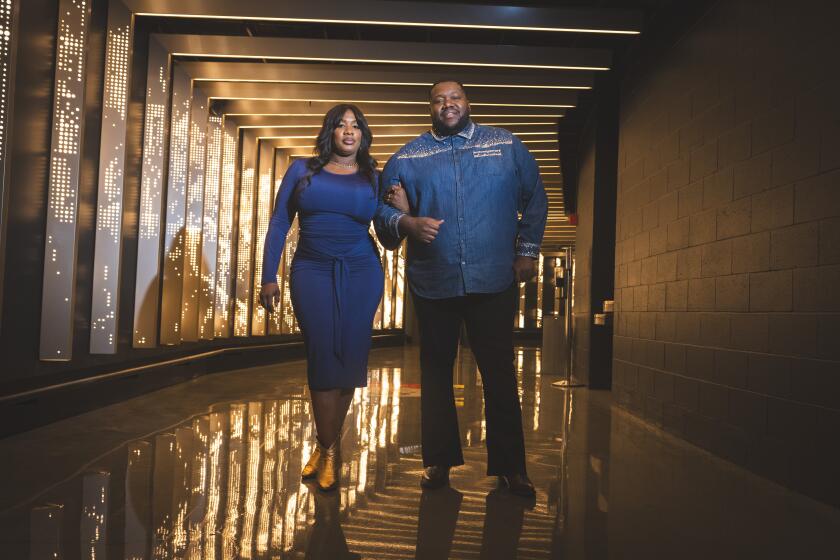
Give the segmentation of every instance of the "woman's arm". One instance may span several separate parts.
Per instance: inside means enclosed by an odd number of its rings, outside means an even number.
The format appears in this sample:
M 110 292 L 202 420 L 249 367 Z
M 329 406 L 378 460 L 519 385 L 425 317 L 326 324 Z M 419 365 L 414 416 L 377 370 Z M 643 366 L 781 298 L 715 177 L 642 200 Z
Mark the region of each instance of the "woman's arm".
M 294 205 L 293 195 L 297 183 L 304 172 L 305 160 L 298 160 L 291 165 L 284 176 L 277 196 L 265 239 L 263 255 L 260 301 L 263 307 L 272 312 L 274 308 L 279 302 L 280 293 L 277 281 L 277 272 L 285 243 L 286 237 L 296 212 Z

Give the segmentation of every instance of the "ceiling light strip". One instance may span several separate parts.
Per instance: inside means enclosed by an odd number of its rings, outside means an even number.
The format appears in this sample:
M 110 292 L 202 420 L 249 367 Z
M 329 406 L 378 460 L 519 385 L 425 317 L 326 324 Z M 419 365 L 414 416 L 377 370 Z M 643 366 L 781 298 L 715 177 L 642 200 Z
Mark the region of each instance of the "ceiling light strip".
M 328 62 L 347 62 L 385 64 L 398 64 L 442 66 L 457 66 L 503 68 L 519 68 L 557 70 L 610 71 L 609 67 L 603 66 L 561 65 L 512 64 L 508 63 L 488 63 L 465 61 L 439 61 L 417 60 L 383 59 L 350 58 L 336 57 L 316 57 L 265 55 L 233 54 L 182 52 L 172 52 L 172 56 L 183 58 L 240 59 L 271 60 L 294 60 Z
M 573 33 L 625 35 L 639 35 L 641 31 L 634 29 L 619 29 L 575 27 L 527 26 L 455 23 L 449 22 L 443 23 L 423 21 L 399 21 L 355 19 L 307 18 L 283 17 L 250 16 L 232 15 L 190 14 L 167 12 L 141 11 L 135 14 L 141 16 L 166 17 L 186 19 L 206 19 L 240 21 L 259 21 L 305 23 L 320 23 L 354 25 L 378 25 L 402 27 L 422 27 L 468 29 L 476 29 Z
M 232 83 L 251 83 L 296 84 L 339 85 L 399 86 L 428 88 L 432 86 L 432 82 L 403 82 L 369 81 L 323 80 L 312 80 L 294 79 L 290 80 L 245 78 L 195 78 L 194 81 L 205 82 Z M 593 86 L 526 84 L 504 84 L 464 83 L 465 88 L 490 88 L 535 89 L 584 91 L 591 90 Z

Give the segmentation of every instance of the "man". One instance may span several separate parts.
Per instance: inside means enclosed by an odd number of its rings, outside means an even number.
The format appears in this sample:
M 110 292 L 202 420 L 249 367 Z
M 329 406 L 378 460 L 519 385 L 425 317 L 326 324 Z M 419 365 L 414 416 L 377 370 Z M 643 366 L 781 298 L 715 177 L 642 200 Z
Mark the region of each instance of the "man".
M 533 278 L 547 215 L 547 200 L 535 161 L 522 142 L 506 130 L 476 124 L 470 120 L 470 106 L 462 84 L 456 81 L 440 81 L 430 89 L 430 105 L 433 128 L 398 150 L 386 165 L 380 179 L 385 202 L 401 207 L 407 197 L 410 214 L 383 204 L 374 219 L 379 239 L 392 247 L 408 236 L 407 274 L 420 329 L 421 395 L 421 437 L 424 471 L 420 486 L 434 489 L 448 484 L 450 467 L 463 464 L 453 389 L 453 369 L 463 322 L 482 377 L 487 425 L 488 475 L 498 475 L 500 484 L 518 495 L 534 496 L 534 486 L 527 477 L 521 415 L 514 364 L 513 341 L 514 314 L 518 303 L 518 283 Z

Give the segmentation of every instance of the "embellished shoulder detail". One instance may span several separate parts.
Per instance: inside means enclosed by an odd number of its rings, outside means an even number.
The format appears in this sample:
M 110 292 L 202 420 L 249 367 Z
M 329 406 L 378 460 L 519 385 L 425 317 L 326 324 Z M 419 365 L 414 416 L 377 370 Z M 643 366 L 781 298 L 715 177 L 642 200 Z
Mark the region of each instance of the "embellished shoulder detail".
M 462 149 L 489 148 L 501 145 L 513 145 L 513 134 L 505 129 L 490 126 L 476 125 L 475 132 L 470 140 L 466 142 Z
M 431 137 L 431 133 L 427 132 L 411 141 L 404 146 L 393 156 L 397 159 L 409 159 L 424 158 L 436 155 L 440 153 L 451 151 L 451 146 L 444 144 L 430 142 L 427 136 Z

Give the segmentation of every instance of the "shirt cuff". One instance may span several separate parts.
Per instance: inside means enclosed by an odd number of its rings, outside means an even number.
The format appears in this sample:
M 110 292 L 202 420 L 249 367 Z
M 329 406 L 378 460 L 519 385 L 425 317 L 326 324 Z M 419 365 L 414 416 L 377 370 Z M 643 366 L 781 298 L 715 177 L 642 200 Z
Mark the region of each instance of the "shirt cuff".
M 398 226 L 400 219 L 406 214 L 401 212 L 396 214 L 395 214 L 389 218 L 388 225 L 390 227 L 391 231 L 396 239 L 401 239 L 401 235 L 400 235 Z
M 525 242 L 518 239 L 517 243 L 516 252 L 517 256 L 525 256 L 533 258 L 539 258 L 540 245 L 538 244 Z

